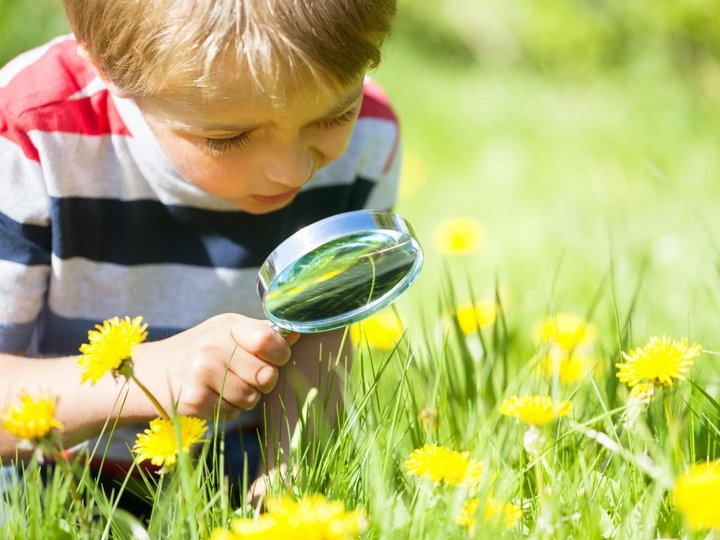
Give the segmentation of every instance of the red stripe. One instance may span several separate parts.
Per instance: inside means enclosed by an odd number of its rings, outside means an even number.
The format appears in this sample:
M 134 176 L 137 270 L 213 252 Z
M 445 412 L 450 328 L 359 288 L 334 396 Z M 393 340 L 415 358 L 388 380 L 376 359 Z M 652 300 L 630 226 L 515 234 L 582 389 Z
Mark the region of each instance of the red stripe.
M 104 135 L 109 134 L 130 135 L 129 131 L 123 122 L 112 100 L 108 90 L 102 90 L 86 98 L 66 101 L 49 106 L 26 111 L 22 116 L 23 125 L 28 129 L 52 132 L 76 133 L 87 135 Z
M 113 134 L 126 135 L 130 134 L 120 117 L 106 89 L 85 98 L 67 99 L 83 89 L 97 77 L 90 63 L 77 54 L 77 43 L 73 40 L 67 40 L 51 45 L 43 56 L 17 73 L 7 86 L 0 89 L 0 110 L 7 111 L 6 123 L 10 124 L 10 118 L 17 126 L 0 125 L 0 135 L 18 144 L 29 158 L 38 160 L 37 152 L 23 131 L 28 132 L 32 130 L 98 135 Z
M 385 93 L 377 83 L 371 81 L 364 84 L 363 96 L 363 100 L 359 114 L 359 118 L 376 118 L 389 120 L 395 123 L 399 122 L 394 112 Z
M 0 107 L 16 115 L 33 108 L 40 107 L 66 99 L 83 88 L 95 78 L 95 73 L 91 65 L 77 54 L 77 43 L 73 40 L 67 40 L 55 44 L 48 48 L 43 56 L 17 73 L 6 87 L 0 89 Z
M 30 140 L 28 136 L 24 131 L 17 129 L 17 127 L 8 123 L 0 110 L 0 137 L 8 140 L 20 147 L 26 157 L 34 161 L 39 162 L 39 155 L 37 150 Z
M 103 475 L 119 480 L 125 479 L 132 467 L 132 477 L 141 477 L 141 471 L 148 473 L 157 473 L 161 468 L 151 464 L 148 460 L 138 464 L 133 469 L 133 461 L 126 462 L 106 459 L 103 463 L 103 458 L 98 456 L 93 456 L 89 461 L 90 469 L 95 472 L 102 472 Z

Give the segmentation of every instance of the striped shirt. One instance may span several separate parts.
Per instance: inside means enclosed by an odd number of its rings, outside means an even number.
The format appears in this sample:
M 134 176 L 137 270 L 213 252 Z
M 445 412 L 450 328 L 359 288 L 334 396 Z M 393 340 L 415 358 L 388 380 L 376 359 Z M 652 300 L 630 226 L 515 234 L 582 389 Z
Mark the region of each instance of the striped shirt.
M 132 100 L 115 98 L 97 77 L 89 64 L 76 53 L 76 42 L 70 37 L 62 37 L 15 59 L 0 71 L 0 352 L 28 350 L 31 355 L 61 355 L 75 353 L 93 325 L 111 316 L 142 315 L 149 325 L 150 339 L 167 337 L 224 311 L 262 318 L 262 309 L 254 289 L 258 267 L 278 243 L 305 225 L 336 213 L 364 208 L 391 208 L 398 178 L 397 121 L 378 86 L 367 80 L 360 114 L 348 148 L 340 158 L 317 172 L 288 207 L 265 215 L 250 215 L 188 183 L 168 162 Z
M 398 128 L 396 118 L 378 85 L 366 79 L 361 110 L 348 147 L 338 159 L 317 172 L 287 207 L 261 216 L 247 213 L 185 181 L 165 157 L 134 102 L 111 94 L 86 60 L 78 56 L 73 36 L 64 36 L 20 56 L 0 70 L 0 352 L 27 351 L 31 357 L 76 354 L 92 326 L 112 316 L 142 315 L 149 326 L 150 339 L 165 338 L 222 312 L 235 312 L 258 318 L 264 317 L 254 288 L 258 267 L 278 243 L 307 224 L 340 212 L 366 208 L 389 209 L 394 201 L 399 173 Z

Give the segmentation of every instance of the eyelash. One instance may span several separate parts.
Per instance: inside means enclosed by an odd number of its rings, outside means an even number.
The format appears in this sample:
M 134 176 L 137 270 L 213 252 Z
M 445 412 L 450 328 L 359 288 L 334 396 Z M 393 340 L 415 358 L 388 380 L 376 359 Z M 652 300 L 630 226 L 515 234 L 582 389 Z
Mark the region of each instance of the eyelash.
M 221 153 L 233 149 L 239 148 L 248 143 L 252 135 L 251 131 L 231 137 L 225 138 L 204 138 L 204 142 L 207 148 L 214 152 Z
M 252 136 L 252 132 L 247 132 L 232 137 L 224 138 L 204 138 L 204 143 L 207 148 L 213 152 L 218 153 L 222 153 L 232 149 L 237 149 L 242 147 L 249 142 Z M 356 111 L 354 108 L 339 116 L 322 121 L 322 126 L 328 128 L 334 128 L 352 121 L 355 117 Z
M 347 123 L 351 121 L 355 118 L 356 113 L 356 109 L 354 108 L 344 113 L 339 116 L 322 121 L 322 126 L 330 128 L 339 126 Z

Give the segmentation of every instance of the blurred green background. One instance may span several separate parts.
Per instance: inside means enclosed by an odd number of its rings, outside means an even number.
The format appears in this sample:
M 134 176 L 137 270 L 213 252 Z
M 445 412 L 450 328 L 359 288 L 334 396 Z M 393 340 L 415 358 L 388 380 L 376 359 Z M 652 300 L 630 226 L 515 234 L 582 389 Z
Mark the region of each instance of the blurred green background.
M 459 301 L 469 300 L 468 279 L 477 298 L 491 296 L 497 280 L 504 294 L 509 322 L 521 327 L 553 311 L 587 312 L 600 298 L 592 317 L 603 329 L 615 329 L 615 303 L 623 318 L 634 305 L 633 328 L 636 343 L 661 332 L 701 340 L 706 348 L 717 348 L 719 294 L 718 271 L 720 209 L 720 1 L 710 0 L 651 2 L 644 0 L 400 0 L 394 36 L 386 47 L 384 65 L 374 74 L 390 95 L 401 120 L 406 159 L 398 208 L 414 225 L 427 251 L 426 269 L 400 307 L 411 318 L 435 310 L 445 274 L 452 276 Z M 0 63 L 66 30 L 58 0 L 0 0 Z M 456 257 L 443 257 L 433 243 L 434 231 L 446 220 L 460 216 L 474 217 L 484 225 L 484 241 L 475 253 Z

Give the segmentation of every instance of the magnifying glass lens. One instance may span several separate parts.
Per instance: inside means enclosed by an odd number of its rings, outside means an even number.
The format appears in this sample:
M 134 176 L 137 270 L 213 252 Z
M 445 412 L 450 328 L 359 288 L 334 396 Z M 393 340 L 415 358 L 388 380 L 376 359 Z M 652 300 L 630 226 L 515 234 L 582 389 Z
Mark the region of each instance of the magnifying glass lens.
M 301 331 L 311 328 L 315 331 L 324 327 L 337 327 L 340 323 L 347 324 L 368 316 L 368 310 L 372 305 L 379 309 L 384 306 L 383 301 L 393 289 L 404 282 L 411 283 L 414 279 L 413 274 L 419 272 L 418 260 L 423 259 L 419 246 L 410 235 L 399 231 L 383 230 L 370 230 L 350 234 L 324 244 L 302 256 L 282 270 L 268 288 L 264 300 L 265 311 L 277 325 Z M 395 298 L 395 293 L 385 304 Z

